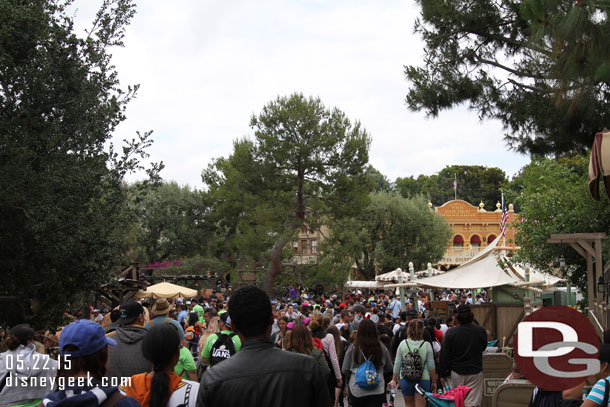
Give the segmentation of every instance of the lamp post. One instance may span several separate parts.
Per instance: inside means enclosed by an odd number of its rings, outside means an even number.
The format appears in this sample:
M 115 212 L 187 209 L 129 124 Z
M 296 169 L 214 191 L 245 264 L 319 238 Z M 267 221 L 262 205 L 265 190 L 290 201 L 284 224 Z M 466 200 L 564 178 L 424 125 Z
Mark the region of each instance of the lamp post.
M 400 297 L 401 311 L 405 311 L 406 309 L 404 294 L 404 288 L 402 285 L 399 289 Z M 403 284 L 403 274 L 402 269 L 399 268 L 398 281 L 399 284 Z
M 565 277 L 566 281 L 566 305 L 571 306 L 571 287 L 569 277 L 566 273 L 566 268 L 565 257 L 562 255 L 560 255 L 559 260 L 560 269 L 563 277 Z
M 433 271 L 431 263 L 427 263 L 428 273 L 428 277 L 432 277 Z M 434 293 L 432 287 L 430 290 L 430 300 L 433 301 L 434 301 Z
M 414 266 L 412 262 L 409 262 L 408 264 L 411 284 L 412 283 L 413 283 L 415 279 L 415 277 Z M 411 303 L 417 310 L 416 303 L 417 305 L 417 300 L 415 294 L 414 286 L 411 286 Z

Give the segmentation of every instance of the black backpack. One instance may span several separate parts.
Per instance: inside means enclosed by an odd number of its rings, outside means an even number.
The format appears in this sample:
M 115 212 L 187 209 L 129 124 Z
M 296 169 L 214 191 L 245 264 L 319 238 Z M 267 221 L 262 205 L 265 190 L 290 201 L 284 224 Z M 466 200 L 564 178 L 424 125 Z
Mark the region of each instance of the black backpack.
M 423 374 L 424 366 L 424 362 L 422 358 L 419 353 L 419 349 L 426 343 L 424 340 L 418 348 L 411 350 L 408 343 L 408 339 L 404 341 L 407 346 L 408 352 L 402 360 L 401 371 L 401 376 L 405 379 L 411 381 L 419 381 Z
M 232 338 L 237 335 L 235 333 L 227 334 L 223 333 L 219 333 L 218 338 L 213 345 L 211 349 L 210 356 L 210 366 L 213 366 L 227 359 L 228 359 L 236 353 L 235 347 Z

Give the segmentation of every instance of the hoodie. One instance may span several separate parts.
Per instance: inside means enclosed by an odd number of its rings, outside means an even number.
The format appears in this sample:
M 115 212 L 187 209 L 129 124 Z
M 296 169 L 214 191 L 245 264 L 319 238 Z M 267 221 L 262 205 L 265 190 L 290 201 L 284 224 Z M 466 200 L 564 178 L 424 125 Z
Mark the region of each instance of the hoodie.
M 52 383 L 51 378 L 55 378 L 57 367 L 57 362 L 46 355 L 36 352 L 34 343 L 25 346 L 21 345 L 13 351 L 8 351 L 0 354 L 0 406 L 8 406 L 18 404 L 24 404 L 28 402 L 41 399 L 52 390 Z
M 106 336 L 115 340 L 117 345 L 108 347 L 109 355 L 109 368 L 107 373 L 107 377 L 126 378 L 141 373 L 152 371 L 152 364 L 143 357 L 141 346 L 142 340 L 147 331 L 146 329 L 140 326 L 132 325 L 119 326 L 116 331 L 107 334 Z

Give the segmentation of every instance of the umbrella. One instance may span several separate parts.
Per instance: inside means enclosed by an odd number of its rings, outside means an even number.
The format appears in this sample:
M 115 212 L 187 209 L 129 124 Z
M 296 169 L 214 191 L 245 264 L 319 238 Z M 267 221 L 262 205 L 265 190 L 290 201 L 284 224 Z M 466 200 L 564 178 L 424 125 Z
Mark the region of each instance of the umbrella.
M 163 282 L 148 287 L 144 290 L 139 291 L 135 296 L 138 298 L 175 298 L 179 297 L 188 298 L 196 297 L 198 295 L 196 290 L 165 282 Z
M 376 276 L 375 279 L 377 281 L 394 282 L 398 282 L 398 276 L 402 273 L 403 278 L 403 282 L 409 281 L 410 277 L 409 273 L 407 273 L 398 268 L 396 270 Z

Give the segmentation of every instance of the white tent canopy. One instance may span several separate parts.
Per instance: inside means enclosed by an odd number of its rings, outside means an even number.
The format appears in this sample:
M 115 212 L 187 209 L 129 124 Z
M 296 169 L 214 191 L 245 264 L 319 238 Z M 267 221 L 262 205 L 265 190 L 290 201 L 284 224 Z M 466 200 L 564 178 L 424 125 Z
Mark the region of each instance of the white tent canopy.
M 377 281 L 361 281 L 351 280 L 346 282 L 345 287 L 346 288 L 357 288 L 378 289 L 382 289 L 386 286 L 383 282 Z
M 399 275 L 402 274 L 403 282 L 409 281 L 410 279 L 410 274 L 403 271 L 399 268 L 396 269 L 396 270 L 376 276 L 374 280 L 381 282 L 398 282 Z
M 142 290 L 136 293 L 135 297 L 140 298 L 175 298 L 179 297 L 188 298 L 197 297 L 197 290 L 192 289 L 173 284 L 167 282 L 163 282 L 147 287 L 146 290 Z

